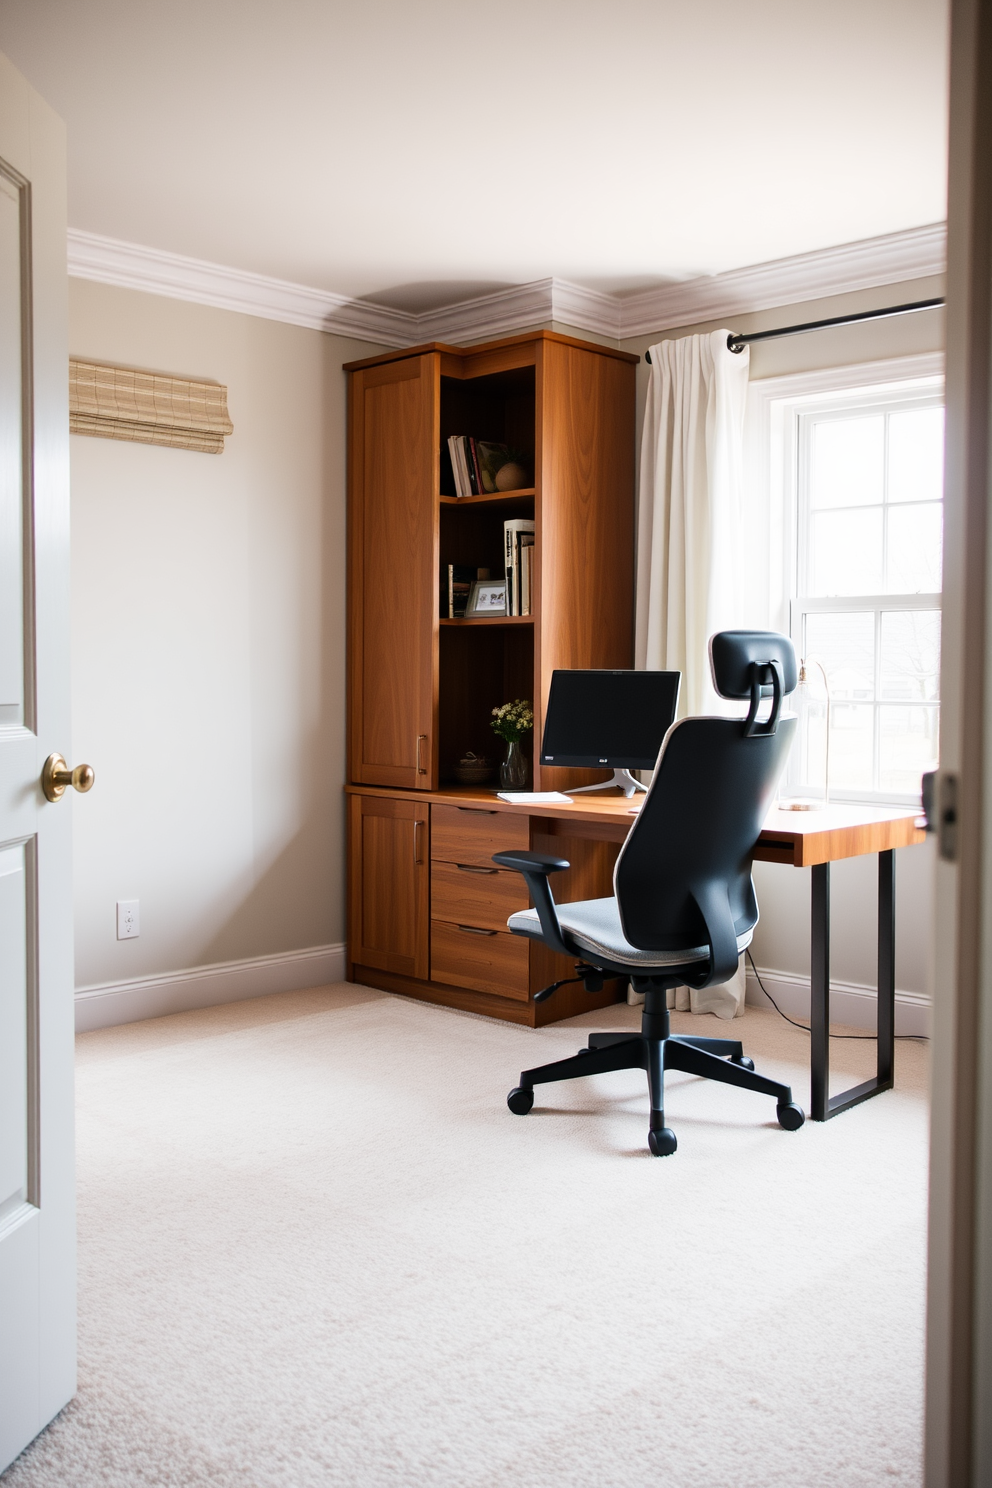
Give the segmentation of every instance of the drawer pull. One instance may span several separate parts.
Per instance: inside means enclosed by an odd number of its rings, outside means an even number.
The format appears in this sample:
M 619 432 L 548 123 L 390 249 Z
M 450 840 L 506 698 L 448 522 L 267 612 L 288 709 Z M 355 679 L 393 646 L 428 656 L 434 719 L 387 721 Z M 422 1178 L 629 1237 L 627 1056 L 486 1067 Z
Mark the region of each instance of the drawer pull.
M 475 808 L 460 806 L 455 809 L 464 812 L 474 814 L 479 814 L 498 815 L 499 813 L 496 809 L 482 808 Z
M 478 935 L 490 937 L 495 936 L 498 932 L 492 929 L 488 929 L 460 924 L 456 928 L 463 933 Z
M 455 865 L 459 871 L 469 873 L 484 875 L 494 875 L 498 874 L 498 869 L 494 867 L 488 867 L 459 863 Z

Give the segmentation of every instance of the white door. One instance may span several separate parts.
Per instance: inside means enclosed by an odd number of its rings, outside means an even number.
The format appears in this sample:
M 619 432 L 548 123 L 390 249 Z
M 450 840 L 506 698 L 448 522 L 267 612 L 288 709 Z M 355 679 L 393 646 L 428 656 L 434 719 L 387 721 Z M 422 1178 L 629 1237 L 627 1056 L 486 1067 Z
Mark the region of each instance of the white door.
M 69 799 L 48 803 L 39 784 L 47 755 L 69 750 L 69 571 L 65 169 L 64 126 L 4 57 L 0 56 L 0 1469 L 7 1465 L 68 1401 L 75 1391 L 75 1274 L 73 1172 L 73 973 Z

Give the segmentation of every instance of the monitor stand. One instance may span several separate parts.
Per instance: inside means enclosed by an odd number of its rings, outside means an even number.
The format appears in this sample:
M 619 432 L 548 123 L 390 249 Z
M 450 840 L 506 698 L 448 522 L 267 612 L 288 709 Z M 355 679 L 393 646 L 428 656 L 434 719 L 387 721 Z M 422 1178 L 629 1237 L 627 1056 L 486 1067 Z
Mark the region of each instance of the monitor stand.
M 633 777 L 628 769 L 614 769 L 611 780 L 583 787 L 573 788 L 566 788 L 566 794 L 571 795 L 596 792 L 616 787 L 621 790 L 626 797 L 632 797 L 637 791 L 646 792 L 648 788 Z

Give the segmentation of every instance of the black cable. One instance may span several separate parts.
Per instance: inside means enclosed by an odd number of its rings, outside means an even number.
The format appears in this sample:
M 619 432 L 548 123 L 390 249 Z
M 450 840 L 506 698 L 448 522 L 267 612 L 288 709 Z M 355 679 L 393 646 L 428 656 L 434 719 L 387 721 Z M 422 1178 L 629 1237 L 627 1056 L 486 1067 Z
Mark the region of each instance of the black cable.
M 764 985 L 749 949 L 745 953 L 759 987 L 772 1005 L 775 1010 L 782 1018 L 793 1026 L 805 1032 L 810 1033 L 809 1026 L 796 1021 L 783 1012 Z M 862 1040 L 877 1041 L 877 1034 L 856 1035 L 850 1034 L 829 1033 L 828 1037 L 836 1039 Z M 894 1038 L 899 1039 L 917 1041 L 929 1041 L 929 1036 L 921 1035 L 898 1035 Z

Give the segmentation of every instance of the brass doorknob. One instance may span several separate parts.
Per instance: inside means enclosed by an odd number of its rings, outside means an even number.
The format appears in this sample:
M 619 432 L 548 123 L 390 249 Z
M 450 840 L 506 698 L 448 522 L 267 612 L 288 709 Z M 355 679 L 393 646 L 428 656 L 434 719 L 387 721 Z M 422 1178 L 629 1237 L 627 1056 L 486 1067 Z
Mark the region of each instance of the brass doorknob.
M 84 793 L 91 789 L 95 780 L 95 772 L 89 764 L 81 764 L 70 770 L 63 756 L 56 752 L 49 756 L 44 765 L 41 784 L 44 794 L 50 802 L 59 801 L 70 784 L 77 792 Z

